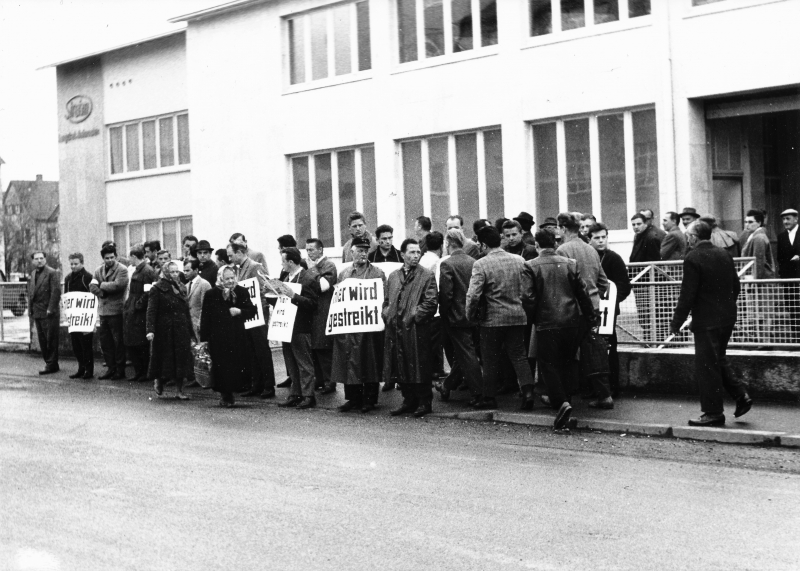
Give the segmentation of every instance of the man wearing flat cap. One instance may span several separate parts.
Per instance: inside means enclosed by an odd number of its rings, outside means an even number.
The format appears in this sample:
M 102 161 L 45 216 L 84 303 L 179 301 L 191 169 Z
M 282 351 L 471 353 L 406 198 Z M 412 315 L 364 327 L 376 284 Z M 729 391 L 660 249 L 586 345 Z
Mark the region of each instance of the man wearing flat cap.
M 800 237 L 798 237 L 798 210 L 789 207 L 780 214 L 785 230 L 778 235 L 777 242 L 777 257 L 779 279 L 791 279 L 800 278 Z M 798 338 L 798 331 L 800 331 L 800 294 L 794 284 L 784 284 L 784 298 L 788 322 L 787 327 L 790 342 L 796 342 Z
M 523 231 L 522 238 L 522 242 L 528 245 L 536 247 L 534 237 L 531 231 L 535 222 L 533 218 L 529 213 L 523 211 L 517 216 L 512 219 L 519 223 Z

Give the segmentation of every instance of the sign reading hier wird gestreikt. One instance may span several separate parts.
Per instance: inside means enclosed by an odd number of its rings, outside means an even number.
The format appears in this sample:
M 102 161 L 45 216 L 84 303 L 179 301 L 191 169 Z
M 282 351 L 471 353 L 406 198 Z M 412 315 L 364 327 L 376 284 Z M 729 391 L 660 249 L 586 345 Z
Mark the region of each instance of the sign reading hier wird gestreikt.
M 383 282 L 380 278 L 370 279 L 361 279 L 349 278 L 334 286 L 334 291 L 326 324 L 326 335 L 384 331 L 384 325 L 381 315 L 384 298 L 384 291 Z

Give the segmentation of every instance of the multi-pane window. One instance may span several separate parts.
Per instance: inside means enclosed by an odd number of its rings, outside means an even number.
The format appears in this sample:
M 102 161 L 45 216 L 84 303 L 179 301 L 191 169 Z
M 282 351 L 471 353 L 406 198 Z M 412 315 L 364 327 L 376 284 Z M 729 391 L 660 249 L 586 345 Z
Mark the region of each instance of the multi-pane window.
M 414 236 L 414 220 L 423 214 L 430 217 L 435 228 L 442 230 L 448 217 L 457 213 L 463 217 L 467 226 L 479 218 L 494 219 L 504 215 L 503 159 L 501 130 L 497 128 L 472 132 L 433 136 L 401 143 L 406 235 Z
M 651 0 L 529 0 L 530 22 L 530 36 L 539 36 L 561 32 L 633 18 L 650 14 L 651 6 Z
M 398 33 L 399 61 L 404 63 L 498 44 L 497 4 L 496 0 L 396 0 Z
M 369 0 L 359 2 L 340 4 L 287 18 L 289 53 L 289 84 L 299 84 L 353 73 L 371 69 L 371 59 L 369 13 Z
M 627 229 L 630 215 L 642 209 L 649 208 L 653 210 L 657 220 L 659 197 L 655 109 L 606 114 L 537 124 L 533 125 L 534 182 L 536 195 L 537 215 L 541 220 L 562 211 L 592 213 L 612 230 Z
M 147 119 L 109 127 L 110 163 L 110 171 L 112 175 L 190 164 L 189 127 L 188 113 L 181 113 L 157 118 Z
M 174 259 L 182 258 L 181 244 L 183 236 L 193 234 L 193 225 L 191 217 L 158 220 L 138 221 L 116 224 L 112 224 L 112 237 L 117 246 L 117 252 L 119 257 L 127 257 L 131 247 L 148 241 L 159 240 L 163 249 L 169 251 Z
M 291 157 L 291 170 L 294 194 L 295 236 L 301 246 L 307 238 L 318 237 L 327 248 L 340 248 L 350 238 L 347 218 L 351 212 L 358 211 L 364 214 L 368 227 L 372 232 L 378 225 L 374 146 L 365 146 Z

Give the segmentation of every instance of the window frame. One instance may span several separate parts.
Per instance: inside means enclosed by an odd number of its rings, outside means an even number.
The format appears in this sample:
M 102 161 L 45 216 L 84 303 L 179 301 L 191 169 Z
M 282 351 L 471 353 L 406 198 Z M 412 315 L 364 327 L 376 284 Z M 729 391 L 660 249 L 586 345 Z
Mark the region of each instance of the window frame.
M 651 0 L 651 13 L 644 16 L 630 17 L 628 11 L 629 5 L 627 0 L 618 0 L 619 14 L 619 20 L 597 24 L 594 21 L 594 0 L 584 0 L 585 26 L 565 31 L 561 31 L 561 0 L 551 0 L 551 21 L 552 29 L 550 33 L 537 36 L 531 36 L 531 0 L 524 0 L 523 5 L 524 15 L 522 19 L 523 31 L 523 44 L 522 49 L 530 48 L 611 33 L 651 26 L 653 25 L 652 4 L 662 0 Z
M 109 223 L 109 240 L 115 240 L 114 232 L 116 228 L 121 227 L 125 228 L 126 247 L 122 250 L 118 247 L 117 256 L 127 258 L 132 245 L 130 239 L 130 230 L 131 226 L 140 225 L 143 238 L 142 243 L 155 239 L 159 240 L 163 248 L 165 244 L 164 233 L 164 224 L 170 222 L 175 222 L 176 234 L 176 243 L 179 250 L 174 253 L 173 260 L 177 260 L 182 253 L 180 249 L 182 247 L 181 240 L 184 235 L 193 234 L 193 216 L 183 216 Z M 146 237 L 146 224 L 158 223 L 159 233 L 158 238 Z M 188 221 L 192 230 L 185 232 L 183 230 L 185 221 Z
M 710 15 L 736 10 L 755 7 L 782 2 L 786 2 L 788 0 L 726 0 L 709 4 L 695 6 L 692 0 L 684 0 L 683 7 L 683 18 L 685 19 Z
M 339 177 L 339 169 L 338 152 L 354 152 L 355 191 L 356 205 L 356 211 L 364 213 L 364 200 L 362 150 L 367 149 L 375 149 L 374 142 L 345 147 L 340 147 L 286 155 L 289 186 L 291 190 L 290 211 L 289 216 L 292 223 L 292 231 L 298 240 L 298 248 L 304 251 L 305 242 L 300 242 L 305 238 L 297 236 L 295 202 L 295 183 L 293 165 L 293 159 L 308 158 L 309 212 L 309 221 L 312 237 L 320 237 L 319 219 L 317 208 L 317 197 L 315 159 L 316 155 L 329 155 L 331 159 L 331 201 L 333 214 L 334 244 L 325 244 L 326 257 L 341 258 L 340 253 L 344 245 L 341 234 L 342 222 L 340 214 Z M 367 223 L 376 225 L 378 221 L 374 220 Z M 376 203 L 378 190 L 376 184 Z
M 369 23 L 370 39 L 369 44 L 371 65 L 369 69 L 359 70 L 359 49 L 357 4 L 362 3 L 370 4 L 370 0 L 347 0 L 343 2 L 336 2 L 293 13 L 282 15 L 281 20 L 283 51 L 283 91 L 285 95 L 337 85 L 372 79 L 375 65 L 373 43 L 373 10 L 371 5 L 369 12 Z M 326 11 L 327 49 L 327 59 L 328 77 L 313 80 L 312 69 L 310 22 L 311 14 Z M 348 5 L 350 13 L 350 53 L 351 73 L 336 75 L 335 40 L 333 16 L 334 9 Z M 303 18 L 304 82 L 291 84 L 292 46 L 289 21 Z
M 656 125 L 658 125 L 657 111 L 654 104 L 614 109 L 607 109 L 591 113 L 538 119 L 527 122 L 529 147 L 528 162 L 530 166 L 528 190 L 533 197 L 533 217 L 538 220 L 553 213 L 538 213 L 538 201 L 536 180 L 534 126 L 555 123 L 556 127 L 556 135 L 559 213 L 569 211 L 568 204 L 569 200 L 568 191 L 565 122 L 584 119 L 589 119 L 589 150 L 592 214 L 600 221 L 604 221 L 601 182 L 602 176 L 600 164 L 600 144 L 598 118 L 623 114 L 625 171 L 626 214 L 631 215 L 637 211 L 636 192 L 636 172 L 634 140 L 633 113 L 644 111 L 656 111 Z M 630 242 L 630 227 L 622 229 L 608 229 L 609 242 Z
M 399 185 L 399 201 L 403 206 L 400 213 L 400 226 L 404 231 L 407 227 L 406 210 L 406 190 L 403 168 L 403 144 L 419 141 L 422 167 L 422 177 L 423 212 L 417 214 L 430 217 L 432 212 L 431 199 L 431 187 L 429 163 L 429 140 L 447 137 L 448 165 L 448 190 L 450 206 L 450 214 L 459 213 L 458 200 L 457 152 L 456 145 L 456 136 L 475 133 L 476 137 L 479 218 L 486 218 L 488 213 L 488 205 L 484 133 L 490 131 L 500 131 L 502 141 L 502 125 L 497 124 L 484 127 L 439 133 L 426 134 L 422 137 L 411 137 L 395 140 L 395 151 Z M 504 210 L 505 208 L 505 180 L 504 181 Z M 505 165 L 503 175 L 505 179 Z
M 106 147 L 107 173 L 107 180 L 121 180 L 177 172 L 187 171 L 191 169 L 191 148 L 190 137 L 186 140 L 189 147 L 189 162 L 180 165 L 178 116 L 189 116 L 189 111 L 185 110 L 106 125 L 107 142 Z M 161 130 L 160 121 L 167 118 L 171 119 L 172 125 L 173 159 L 173 166 L 161 166 Z M 144 148 L 143 123 L 154 121 L 154 135 L 156 168 L 144 169 Z M 135 125 L 138 139 L 138 170 L 128 170 L 128 157 L 127 138 L 128 129 L 128 128 Z M 112 140 L 111 131 L 120 128 L 122 155 L 122 172 L 113 173 Z M 188 131 L 191 133 L 191 126 Z

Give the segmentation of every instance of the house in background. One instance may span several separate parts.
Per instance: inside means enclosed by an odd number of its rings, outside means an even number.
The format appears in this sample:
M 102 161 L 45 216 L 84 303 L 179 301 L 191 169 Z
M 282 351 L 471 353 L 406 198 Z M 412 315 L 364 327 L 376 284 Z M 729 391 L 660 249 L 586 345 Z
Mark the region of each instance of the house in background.
M 3 196 L 2 232 L 5 249 L 4 271 L 7 277 L 14 273 L 28 274 L 30 269 L 30 255 L 33 250 L 40 249 L 45 252 L 48 265 L 54 268 L 60 268 L 58 223 L 59 215 L 59 183 L 55 181 L 44 181 L 42 175 L 37 175 L 34 181 L 15 180 L 10 182 Z

